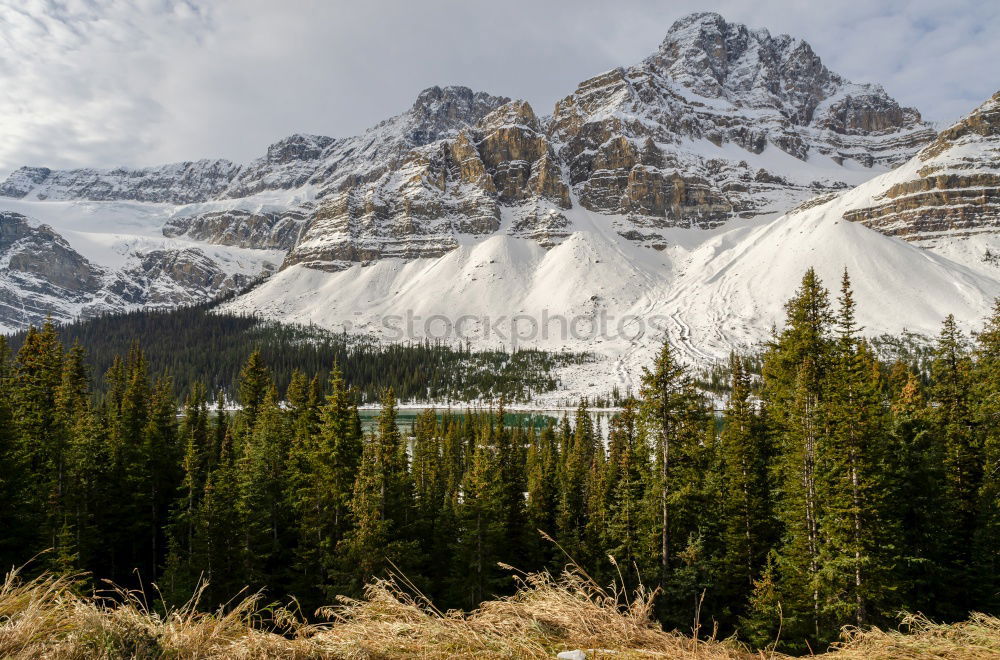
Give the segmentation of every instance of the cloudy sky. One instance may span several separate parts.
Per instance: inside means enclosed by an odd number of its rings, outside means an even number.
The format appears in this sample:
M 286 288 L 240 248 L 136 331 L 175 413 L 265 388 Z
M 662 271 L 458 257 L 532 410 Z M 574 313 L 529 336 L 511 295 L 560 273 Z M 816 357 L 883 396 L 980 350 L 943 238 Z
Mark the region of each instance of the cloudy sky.
M 421 88 L 454 83 L 530 101 L 541 115 L 582 80 L 614 66 L 635 63 L 656 49 L 674 19 L 693 10 L 716 10 L 728 19 L 807 39 L 831 69 L 856 81 L 881 83 L 899 102 L 919 108 L 928 119 L 947 121 L 962 115 L 1000 88 L 996 65 L 1000 58 L 1000 2 L 976 0 L 782 0 L 616 0 L 503 0 L 366 0 L 362 2 L 299 0 L 0 0 L 0 176 L 20 165 L 79 166 L 143 165 L 205 157 L 225 157 L 241 162 L 260 155 L 269 143 L 294 131 L 346 136 L 407 108 Z

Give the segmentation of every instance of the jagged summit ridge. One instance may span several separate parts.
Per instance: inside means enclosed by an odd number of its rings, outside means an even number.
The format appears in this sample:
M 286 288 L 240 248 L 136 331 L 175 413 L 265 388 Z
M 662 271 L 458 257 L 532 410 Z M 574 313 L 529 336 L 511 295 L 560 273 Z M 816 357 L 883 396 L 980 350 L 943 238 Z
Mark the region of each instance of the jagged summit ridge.
M 717 13 L 695 13 L 678 20 L 670 29 L 656 54 L 647 59 L 648 64 L 663 69 L 674 81 L 703 97 L 725 99 L 739 106 L 754 108 L 778 108 L 791 123 L 802 126 L 813 125 L 846 134 L 888 130 L 922 123 L 919 112 L 912 108 L 902 108 L 878 85 L 853 83 L 828 69 L 807 42 L 784 34 L 773 36 L 764 28 L 751 29 L 741 24 L 729 23 Z
M 405 137 L 415 146 L 425 145 L 448 135 L 463 126 L 475 124 L 483 117 L 502 105 L 511 101 L 508 97 L 496 96 L 483 92 L 476 92 L 465 86 L 449 86 L 443 87 L 433 86 L 420 92 L 409 112 L 410 120 Z
M 204 201 L 220 195 L 241 169 L 226 159 L 202 159 L 145 168 L 124 168 L 104 169 L 84 168 L 65 170 L 54 170 L 43 167 L 23 167 L 12 173 L 0 187 L 0 195 L 15 198 L 31 197 L 40 200 L 70 200 L 79 199 L 99 201 L 123 200 L 180 204 Z

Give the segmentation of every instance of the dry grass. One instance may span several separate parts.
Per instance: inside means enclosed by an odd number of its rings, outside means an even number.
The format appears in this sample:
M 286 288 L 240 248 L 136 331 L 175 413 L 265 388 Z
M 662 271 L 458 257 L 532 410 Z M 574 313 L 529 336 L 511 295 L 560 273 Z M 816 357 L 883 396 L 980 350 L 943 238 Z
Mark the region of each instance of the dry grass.
M 263 609 L 259 596 L 250 596 L 234 606 L 210 614 L 196 611 L 197 597 L 184 607 L 160 615 L 146 604 L 141 593 L 116 590 L 109 599 L 77 595 L 72 579 L 46 576 L 27 581 L 14 571 L 0 585 L 0 658 L 110 659 L 115 658 L 382 658 L 407 657 L 440 658 L 553 658 L 558 651 L 573 649 L 613 650 L 615 658 L 652 657 L 709 660 L 762 658 L 732 641 L 698 641 L 677 633 L 665 632 L 650 620 L 653 593 L 642 589 L 633 595 L 601 588 L 580 571 L 572 570 L 555 579 L 545 573 L 523 576 L 515 596 L 488 602 L 469 614 L 437 611 L 405 578 L 377 581 L 368 586 L 364 600 L 347 600 L 327 610 L 328 625 L 306 625 L 286 610 Z M 915 616 L 905 622 L 908 633 L 847 630 L 844 641 L 827 658 L 939 658 L 975 660 L 1000 657 L 1000 620 L 978 614 L 966 622 L 945 627 Z M 612 657 L 610 653 L 596 652 L 589 657 Z
M 653 593 L 641 590 L 628 599 L 620 592 L 607 592 L 579 571 L 567 571 L 557 580 L 546 574 L 531 574 L 521 578 L 518 591 L 511 597 L 487 602 L 471 613 L 440 612 L 419 596 L 411 596 L 413 585 L 402 585 L 396 580 L 379 581 L 369 585 L 364 600 L 350 601 L 330 611 L 335 623 L 316 636 L 348 657 L 387 657 L 416 656 L 430 658 L 479 657 L 484 658 L 553 658 L 558 651 L 570 649 L 598 649 L 618 652 L 615 657 L 629 656 L 712 659 L 724 660 L 757 657 L 733 643 L 706 642 L 664 631 L 650 620 Z
M 845 629 L 845 641 L 837 644 L 830 655 L 843 660 L 866 659 L 896 659 L 913 660 L 936 659 L 981 660 L 1000 658 L 1000 618 L 981 614 L 973 614 L 969 620 L 954 624 L 937 624 L 920 615 L 905 615 L 899 631 Z

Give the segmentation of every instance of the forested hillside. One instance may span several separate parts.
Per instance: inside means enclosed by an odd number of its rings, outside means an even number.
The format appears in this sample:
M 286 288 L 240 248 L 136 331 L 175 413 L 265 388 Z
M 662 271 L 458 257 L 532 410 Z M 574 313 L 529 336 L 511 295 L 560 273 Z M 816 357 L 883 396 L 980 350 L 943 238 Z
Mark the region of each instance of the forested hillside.
M 527 402 L 534 394 L 551 391 L 559 385 L 554 368 L 590 359 L 583 354 L 555 354 L 526 348 L 510 353 L 500 350 L 477 350 L 435 342 L 387 343 L 357 335 L 335 333 L 312 326 L 289 325 L 245 315 L 218 313 L 214 303 L 169 310 L 142 310 L 97 317 L 56 326 L 54 331 L 65 346 L 79 345 L 84 349 L 85 363 L 93 374 L 105 374 L 117 357 L 125 355 L 136 341 L 142 346 L 146 367 L 153 377 L 169 373 L 175 391 L 185 397 L 197 381 L 213 393 L 221 390 L 231 399 L 242 363 L 257 349 L 279 387 L 284 392 L 297 368 L 326 380 L 333 364 L 357 390 L 362 402 L 377 402 L 383 388 L 392 387 L 401 400 L 434 401 L 454 400 L 466 401 L 504 396 L 510 401 Z M 11 349 L 16 351 L 27 337 L 27 330 L 9 338 Z M 98 379 L 95 387 L 104 392 L 108 382 Z
M 642 376 L 643 389 L 614 416 L 606 444 L 595 430 L 585 401 L 574 415 L 542 429 L 503 426 L 503 402 L 486 412 L 425 412 L 409 436 L 396 425 L 396 394 L 386 388 L 376 431 L 363 435 L 357 409 L 358 393 L 340 371 L 325 377 L 296 370 L 283 388 L 259 351 L 249 354 L 231 388 L 242 407 L 236 412 L 214 411 L 210 389 L 194 384 L 180 403 L 169 377 L 153 377 L 149 359 L 138 346 L 112 362 L 106 374 L 91 379 L 82 347 L 65 348 L 52 326 L 29 331 L 15 354 L 0 358 L 0 560 L 5 567 L 33 560 L 26 571 L 89 575 L 93 586 L 105 578 L 127 586 L 156 583 L 165 604 L 183 603 L 204 579 L 203 607 L 225 604 L 246 586 L 282 603 L 294 595 L 307 616 L 339 595 L 359 596 L 369 579 L 397 570 L 441 609 L 471 606 L 516 589 L 507 565 L 526 571 L 561 568 L 572 556 L 598 583 L 659 589 L 653 613 L 666 627 L 736 635 L 751 645 L 804 653 L 825 648 L 845 625 L 894 625 L 901 610 L 952 621 L 1000 609 L 1000 506 L 1000 304 L 973 341 L 958 332 L 953 317 L 945 319 L 924 380 L 906 363 L 881 361 L 856 328 L 855 306 L 847 274 L 835 300 L 810 270 L 787 308 L 787 322 L 764 352 L 760 378 L 750 378 L 738 354 L 730 362 L 731 395 L 720 424 L 667 343 Z

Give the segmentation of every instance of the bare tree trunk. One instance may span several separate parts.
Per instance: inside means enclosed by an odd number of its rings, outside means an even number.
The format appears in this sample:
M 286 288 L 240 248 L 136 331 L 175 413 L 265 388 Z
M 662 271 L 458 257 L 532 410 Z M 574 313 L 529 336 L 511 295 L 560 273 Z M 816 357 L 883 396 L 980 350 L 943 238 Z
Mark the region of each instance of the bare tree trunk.
M 661 499 L 661 582 L 665 583 L 668 577 L 669 565 L 669 504 L 668 500 L 669 492 L 669 435 L 664 427 L 662 440 L 661 481 L 662 486 Z
M 860 513 L 860 496 L 859 479 L 856 456 L 856 450 L 852 449 L 851 470 L 854 531 L 855 557 L 855 570 L 856 622 L 859 626 L 863 624 L 866 617 L 862 594 L 861 554 L 862 528 Z

